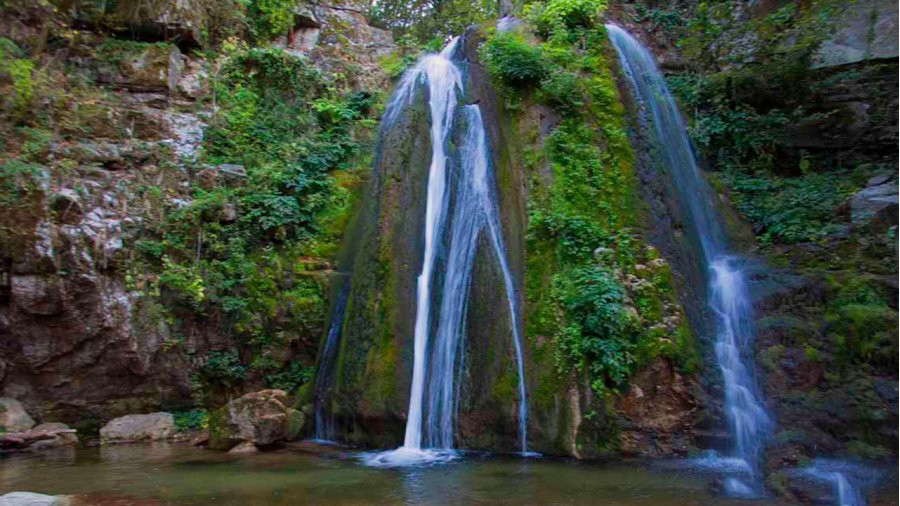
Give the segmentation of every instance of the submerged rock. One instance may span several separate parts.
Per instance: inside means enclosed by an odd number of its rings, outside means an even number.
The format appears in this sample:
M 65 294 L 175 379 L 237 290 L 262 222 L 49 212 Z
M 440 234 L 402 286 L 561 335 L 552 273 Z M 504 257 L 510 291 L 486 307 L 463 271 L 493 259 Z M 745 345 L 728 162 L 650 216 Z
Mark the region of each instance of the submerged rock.
M 111 420 L 100 430 L 101 442 L 106 443 L 129 442 L 148 440 L 153 441 L 167 439 L 173 435 L 176 431 L 173 414 L 162 412 L 157 413 L 128 415 Z
M 35 426 L 35 422 L 28 414 L 18 400 L 7 397 L 0 397 L 0 428 L 8 432 L 18 432 L 28 430 Z

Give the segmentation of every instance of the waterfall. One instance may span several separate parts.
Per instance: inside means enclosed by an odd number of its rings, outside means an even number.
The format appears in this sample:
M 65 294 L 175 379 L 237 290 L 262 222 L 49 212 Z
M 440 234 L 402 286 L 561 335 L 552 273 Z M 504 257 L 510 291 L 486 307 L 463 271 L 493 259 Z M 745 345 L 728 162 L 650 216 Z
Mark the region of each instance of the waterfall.
M 334 365 L 334 361 L 338 345 L 350 283 L 348 279 L 343 283 L 332 311 L 331 320 L 326 337 L 325 343 L 320 354 L 319 363 L 314 385 L 314 406 L 315 428 L 315 439 L 319 440 L 328 441 L 335 439 L 336 433 L 331 415 L 327 405 L 328 395 L 328 388 L 332 380 Z
M 423 261 L 417 281 L 413 368 L 408 415 L 403 446 L 395 450 L 366 457 L 365 462 L 374 465 L 405 465 L 446 460 L 454 457 L 453 448 L 459 396 L 459 375 L 464 365 L 459 357 L 464 337 L 468 294 L 479 237 L 485 232 L 503 276 L 519 378 L 519 410 L 518 415 L 520 450 L 527 450 L 527 412 L 523 358 L 517 318 L 518 313 L 515 290 L 504 247 L 487 141 L 479 105 L 458 105 L 457 93 L 464 91 L 462 73 L 452 59 L 458 42 L 456 37 L 439 54 L 426 55 L 403 76 L 386 110 L 382 128 L 390 128 L 403 108 L 413 102 L 419 82 L 427 84 L 431 122 L 430 133 L 432 152 L 427 185 Z M 456 152 L 448 157 L 447 146 L 455 128 L 465 128 Z M 443 283 L 434 283 L 439 276 Z
M 799 470 L 801 474 L 820 482 L 827 483 L 831 487 L 833 496 L 828 500 L 836 502 L 837 506 L 865 506 L 866 502 L 864 498 L 863 488 L 871 486 L 881 478 L 882 471 L 865 467 L 857 463 L 840 460 L 817 458 L 809 465 Z
M 753 335 L 752 310 L 743 271 L 737 257 L 728 254 L 725 239 L 714 209 L 712 193 L 703 179 L 692 149 L 683 120 L 663 77 L 650 53 L 633 37 L 618 26 L 606 25 L 608 35 L 618 55 L 621 65 L 644 115 L 649 119 L 675 184 L 681 205 L 685 207 L 701 251 L 704 266 L 708 271 L 708 302 L 716 321 L 715 356 L 722 375 L 725 393 L 725 408 L 734 444 L 734 456 L 745 463 L 752 480 L 749 485 L 733 477 L 726 480 L 726 486 L 734 495 L 757 495 L 761 492 L 758 464 L 763 443 L 771 429 L 772 422 L 766 412 L 755 382 L 750 355 Z

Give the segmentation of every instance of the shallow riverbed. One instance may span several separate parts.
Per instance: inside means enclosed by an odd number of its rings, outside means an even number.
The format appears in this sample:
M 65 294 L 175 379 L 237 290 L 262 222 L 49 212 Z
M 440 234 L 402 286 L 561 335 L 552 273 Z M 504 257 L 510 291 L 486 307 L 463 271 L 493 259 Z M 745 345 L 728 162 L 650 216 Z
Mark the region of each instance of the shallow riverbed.
M 449 463 L 425 468 L 378 469 L 361 465 L 358 452 L 303 443 L 269 453 L 238 457 L 177 444 L 164 444 L 123 445 L 8 456 L 0 460 L 0 493 L 21 490 L 50 494 L 87 494 L 91 499 L 87 504 L 128 505 L 197 505 L 204 504 L 258 506 L 311 504 L 324 505 L 522 505 L 526 504 L 627 506 L 634 505 L 675 506 L 782 505 L 774 500 L 741 501 L 714 495 L 709 491 L 710 475 L 653 467 L 643 463 L 588 464 L 561 460 L 468 455 Z

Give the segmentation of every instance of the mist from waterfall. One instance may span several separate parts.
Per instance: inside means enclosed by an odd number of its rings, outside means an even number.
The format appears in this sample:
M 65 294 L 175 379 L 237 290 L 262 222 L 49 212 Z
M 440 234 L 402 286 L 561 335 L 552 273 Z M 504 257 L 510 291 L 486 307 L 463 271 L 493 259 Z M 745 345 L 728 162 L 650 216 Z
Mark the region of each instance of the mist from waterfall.
M 460 392 L 467 305 L 472 274 L 479 238 L 485 233 L 503 277 L 519 382 L 518 428 L 521 452 L 527 451 L 527 407 L 524 374 L 524 362 L 519 331 L 515 286 L 506 258 L 487 140 L 479 105 L 458 105 L 458 94 L 463 93 L 463 75 L 453 59 L 459 39 L 455 38 L 438 54 L 426 55 L 403 76 L 385 112 L 382 128 L 389 129 L 404 108 L 412 103 L 420 83 L 427 86 L 431 121 L 430 134 L 432 153 L 428 174 L 422 268 L 417 280 L 413 367 L 408 414 L 403 446 L 395 450 L 366 456 L 367 464 L 382 466 L 411 465 L 444 461 L 455 457 L 453 450 Z M 448 155 L 447 148 L 456 128 L 463 128 L 456 152 Z
M 766 412 L 755 382 L 752 366 L 751 351 L 754 334 L 751 304 L 739 258 L 728 253 L 724 236 L 715 211 L 712 193 L 702 176 L 692 149 L 682 116 L 652 55 L 633 37 L 620 27 L 609 24 L 606 28 L 627 79 L 631 86 L 643 117 L 649 120 L 669 171 L 675 184 L 680 203 L 684 207 L 699 246 L 708 281 L 708 303 L 716 319 L 715 356 L 722 375 L 725 394 L 725 409 L 734 444 L 733 453 L 747 471 L 740 479 L 733 476 L 724 481 L 731 494 L 744 496 L 755 496 L 762 493 L 758 467 L 763 444 L 773 424 Z

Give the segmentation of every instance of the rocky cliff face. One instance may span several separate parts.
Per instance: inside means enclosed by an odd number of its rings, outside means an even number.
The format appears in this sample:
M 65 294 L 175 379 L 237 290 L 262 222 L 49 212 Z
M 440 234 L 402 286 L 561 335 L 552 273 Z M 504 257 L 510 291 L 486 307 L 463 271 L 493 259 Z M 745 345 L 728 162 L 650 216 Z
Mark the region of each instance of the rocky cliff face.
M 1 82 L 5 96 L 22 98 L 22 105 L 5 100 L 2 128 L 7 140 L 3 161 L 5 202 L 0 229 L 0 392 L 23 401 L 28 411 L 38 418 L 92 425 L 121 414 L 189 405 L 196 392 L 196 370 L 205 351 L 227 349 L 232 343 L 226 327 L 217 315 L 182 315 L 176 320 L 160 317 L 161 302 L 134 269 L 135 245 L 149 221 L 162 218 L 167 210 L 190 205 L 193 195 L 190 185 L 204 178 L 214 185 L 239 185 L 245 176 L 242 166 L 203 164 L 204 132 L 217 104 L 212 84 L 220 61 L 193 53 L 209 21 L 200 7 L 174 2 L 159 2 L 152 12 L 96 13 L 85 6 L 21 2 L 3 9 L 0 36 L 4 36 L 3 57 L 34 70 L 24 81 Z M 376 92 L 386 85 L 378 60 L 394 48 L 390 34 L 368 26 L 352 6 L 334 8 L 320 7 L 297 16 L 291 35 L 314 29 L 320 36 L 290 49 L 327 73 L 353 66 L 361 71 L 354 75 L 336 73 L 335 86 Z M 26 103 L 36 96 L 43 102 Z

